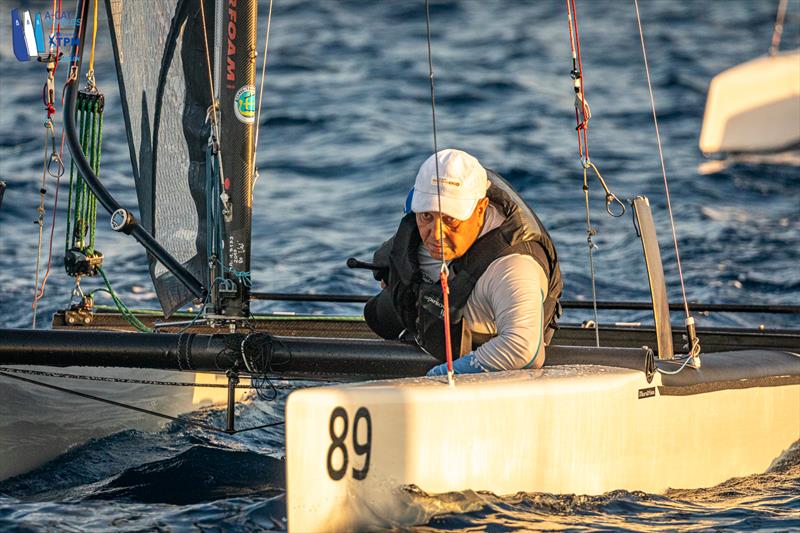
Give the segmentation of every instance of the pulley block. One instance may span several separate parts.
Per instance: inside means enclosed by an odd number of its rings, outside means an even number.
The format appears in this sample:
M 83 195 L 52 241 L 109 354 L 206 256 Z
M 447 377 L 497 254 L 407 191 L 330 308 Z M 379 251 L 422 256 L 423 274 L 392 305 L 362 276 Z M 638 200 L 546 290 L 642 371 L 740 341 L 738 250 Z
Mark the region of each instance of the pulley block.
M 77 101 L 78 108 L 102 113 L 104 109 L 104 94 L 95 89 L 83 89 L 79 91 Z
M 72 247 L 65 253 L 64 262 L 67 274 L 73 277 L 82 276 L 93 276 L 98 273 L 98 269 L 102 266 L 103 258 L 103 254 L 96 250 L 89 252 L 76 247 Z

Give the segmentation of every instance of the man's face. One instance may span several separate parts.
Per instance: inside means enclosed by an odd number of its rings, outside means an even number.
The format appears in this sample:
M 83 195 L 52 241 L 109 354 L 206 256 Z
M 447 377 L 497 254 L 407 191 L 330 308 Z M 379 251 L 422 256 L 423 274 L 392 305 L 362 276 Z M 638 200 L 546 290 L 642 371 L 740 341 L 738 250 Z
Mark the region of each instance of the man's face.
M 433 259 L 442 260 L 448 261 L 463 256 L 476 240 L 482 228 L 486 211 L 489 201 L 488 197 L 484 197 L 477 204 L 470 218 L 462 221 L 445 215 L 441 216 L 436 212 L 428 212 L 416 213 L 416 220 L 421 239 Z M 443 240 L 440 244 L 440 234 Z

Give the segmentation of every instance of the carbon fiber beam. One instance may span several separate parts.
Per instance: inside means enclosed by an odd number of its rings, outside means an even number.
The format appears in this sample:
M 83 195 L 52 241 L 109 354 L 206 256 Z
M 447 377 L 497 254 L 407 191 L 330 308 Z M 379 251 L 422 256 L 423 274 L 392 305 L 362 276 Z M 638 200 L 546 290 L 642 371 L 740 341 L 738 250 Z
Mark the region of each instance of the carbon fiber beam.
M 241 347 L 247 336 L 243 334 L 161 334 L 60 330 L 0 329 L 0 365 L 32 365 L 141 368 L 212 372 L 233 369 L 246 374 L 247 367 L 241 354 Z M 283 337 L 255 334 L 248 341 L 250 354 L 255 360 L 267 355 L 270 362 L 269 374 L 298 376 L 336 376 L 381 378 L 423 375 L 439 362 L 412 345 L 378 340 Z
M 222 18 L 222 35 L 214 37 L 222 40 L 220 103 L 221 126 L 220 139 L 224 179 L 224 190 L 229 197 L 231 213 L 225 218 L 223 242 L 225 265 L 241 273 L 250 272 L 253 163 L 255 124 L 255 87 L 257 8 L 257 0 L 227 0 Z M 236 291 L 219 291 L 216 313 L 223 315 L 240 317 L 249 315 L 249 285 L 228 271 L 224 276 L 229 281 L 228 286 L 236 286 Z

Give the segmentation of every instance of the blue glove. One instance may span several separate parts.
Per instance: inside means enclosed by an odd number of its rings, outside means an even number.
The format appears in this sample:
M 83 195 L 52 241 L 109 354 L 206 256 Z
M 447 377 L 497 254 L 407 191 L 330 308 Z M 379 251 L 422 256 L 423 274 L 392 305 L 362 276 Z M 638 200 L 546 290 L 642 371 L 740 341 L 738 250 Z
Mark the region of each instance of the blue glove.
M 458 359 L 453 362 L 453 369 L 455 374 L 467 374 L 489 372 L 489 370 L 480 365 L 473 352 Z M 443 363 L 432 368 L 428 371 L 427 376 L 447 376 L 447 364 Z

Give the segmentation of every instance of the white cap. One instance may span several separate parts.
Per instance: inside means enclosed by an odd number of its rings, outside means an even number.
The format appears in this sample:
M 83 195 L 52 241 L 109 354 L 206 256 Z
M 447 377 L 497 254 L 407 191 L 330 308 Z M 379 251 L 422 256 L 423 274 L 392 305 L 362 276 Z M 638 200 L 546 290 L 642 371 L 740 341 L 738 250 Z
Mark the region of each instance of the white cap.
M 444 149 L 431 156 L 423 163 L 416 177 L 411 205 L 411 210 L 416 213 L 427 212 L 438 212 L 440 208 L 439 198 L 441 201 L 441 213 L 459 220 L 467 220 L 472 214 L 479 200 L 485 197 L 489 184 L 486 171 L 480 164 L 476 158 L 463 151 L 452 149 Z M 438 159 L 438 183 L 436 164 Z

